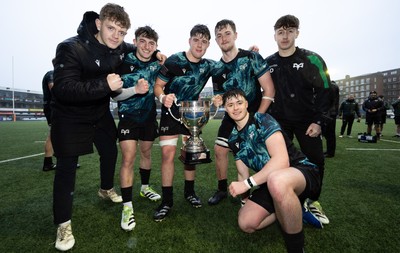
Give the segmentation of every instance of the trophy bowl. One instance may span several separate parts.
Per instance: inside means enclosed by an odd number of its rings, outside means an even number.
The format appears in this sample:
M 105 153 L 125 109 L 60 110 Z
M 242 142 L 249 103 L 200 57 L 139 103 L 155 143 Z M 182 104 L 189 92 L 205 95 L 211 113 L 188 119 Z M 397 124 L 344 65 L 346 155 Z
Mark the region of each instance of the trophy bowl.
M 199 101 L 181 101 L 179 105 L 179 109 L 180 119 L 175 119 L 181 122 L 189 131 L 191 135 L 183 144 L 181 148 L 181 154 L 179 158 L 184 164 L 188 164 L 192 165 L 212 162 L 210 155 L 210 150 L 206 146 L 200 135 L 202 129 L 207 123 L 210 118 L 210 109 L 211 101 Z M 218 111 L 218 107 L 216 111 L 212 118 L 213 118 Z

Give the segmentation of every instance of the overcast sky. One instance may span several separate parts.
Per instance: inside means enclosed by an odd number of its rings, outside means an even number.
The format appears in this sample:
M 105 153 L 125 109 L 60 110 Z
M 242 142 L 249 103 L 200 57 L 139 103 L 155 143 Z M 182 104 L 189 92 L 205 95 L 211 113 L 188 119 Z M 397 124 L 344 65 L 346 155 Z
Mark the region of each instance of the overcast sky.
M 217 60 L 222 57 L 213 33 L 215 24 L 220 20 L 226 18 L 235 21 L 238 34 L 237 46 L 245 49 L 254 44 L 259 46 L 261 54 L 264 58 L 278 50 L 273 37 L 273 25 L 281 15 L 292 14 L 300 18 L 300 33 L 296 45 L 316 52 L 324 58 L 333 80 L 342 79 L 345 75 L 356 76 L 400 67 L 400 41 L 399 22 L 400 0 L 289 0 L 279 1 L 257 0 L 206 0 L 194 1 L 166 0 L 128 1 L 117 0 L 112 2 L 122 5 L 130 15 L 132 27 L 128 32 L 125 41 L 132 42 L 134 31 L 138 26 L 151 25 L 159 34 L 159 49 L 168 56 L 179 51 L 185 51 L 189 48 L 188 41 L 190 29 L 195 25 L 200 23 L 208 26 L 212 34 L 211 44 L 205 57 Z M 43 75 L 52 68 L 51 61 L 55 54 L 55 50 L 58 43 L 74 35 L 85 11 L 100 11 L 101 7 L 110 1 L 92 0 L 4 0 L 0 21 L 2 40 L 1 45 L 0 86 L 37 91 L 41 91 L 41 83 Z

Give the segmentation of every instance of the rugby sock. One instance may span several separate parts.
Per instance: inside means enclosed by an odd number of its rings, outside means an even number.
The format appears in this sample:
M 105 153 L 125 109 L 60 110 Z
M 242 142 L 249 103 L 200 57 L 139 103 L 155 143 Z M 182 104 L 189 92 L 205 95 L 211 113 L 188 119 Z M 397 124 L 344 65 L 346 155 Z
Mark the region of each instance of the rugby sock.
M 139 172 L 141 176 L 141 181 L 142 185 L 148 185 L 149 183 L 150 174 L 151 170 L 147 170 L 142 168 L 139 168 Z
M 185 180 L 184 189 L 185 196 L 194 193 L 194 180 Z
M 132 201 L 132 186 L 128 187 L 124 187 L 123 189 L 121 186 L 121 194 L 123 201 L 123 203 L 130 202 Z
M 223 180 L 219 180 L 218 183 L 218 190 L 221 191 L 226 192 L 227 190 L 227 179 L 221 179 Z
M 44 157 L 44 165 L 50 165 L 54 162 L 52 162 L 52 157 L 51 156 L 49 157 Z
M 282 232 L 286 247 L 288 253 L 303 253 L 304 251 L 304 233 L 302 229 L 299 233 L 292 234 L 288 234 L 284 231 L 282 229 Z
M 172 186 L 164 187 L 163 185 L 162 190 L 162 199 L 163 197 L 162 203 L 163 203 L 171 207 L 173 204 L 173 188 Z

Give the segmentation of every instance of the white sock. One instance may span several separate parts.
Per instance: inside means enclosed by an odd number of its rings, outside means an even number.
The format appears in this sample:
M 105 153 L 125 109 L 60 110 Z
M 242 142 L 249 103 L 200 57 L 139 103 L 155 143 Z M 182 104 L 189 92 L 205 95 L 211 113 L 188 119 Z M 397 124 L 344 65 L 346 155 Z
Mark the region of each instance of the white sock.
M 128 201 L 130 202 L 125 202 L 124 201 L 123 206 L 127 206 L 133 208 L 133 206 L 132 201 Z
M 142 185 L 141 187 L 141 191 L 145 190 L 149 185 Z

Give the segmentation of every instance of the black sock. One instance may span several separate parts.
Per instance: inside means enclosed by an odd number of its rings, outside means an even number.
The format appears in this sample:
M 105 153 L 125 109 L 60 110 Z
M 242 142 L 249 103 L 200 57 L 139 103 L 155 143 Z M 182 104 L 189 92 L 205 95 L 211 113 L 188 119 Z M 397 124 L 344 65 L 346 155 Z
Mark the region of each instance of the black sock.
M 151 170 L 147 170 L 142 168 L 139 168 L 139 172 L 141 176 L 141 184 L 144 185 L 148 185 L 149 183 L 150 174 Z
M 184 187 L 184 192 L 186 198 L 186 195 L 190 195 L 194 193 L 194 180 L 185 180 Z
M 124 203 L 132 201 L 132 185 L 131 187 L 127 187 L 123 188 L 121 186 L 121 195 L 123 200 L 123 204 Z
M 295 234 L 288 234 L 282 230 L 282 232 L 284 239 L 286 247 L 288 253 L 303 253 L 304 251 L 304 234 L 303 230 Z
M 219 191 L 223 191 L 226 192 L 227 190 L 227 179 L 221 179 L 223 180 L 219 180 L 218 183 L 218 189 Z
M 173 188 L 172 186 L 166 187 L 163 186 L 162 189 L 162 203 L 171 207 L 172 207 L 173 203 Z
M 44 165 L 49 165 L 53 164 L 52 160 L 52 156 L 48 157 L 44 157 Z

